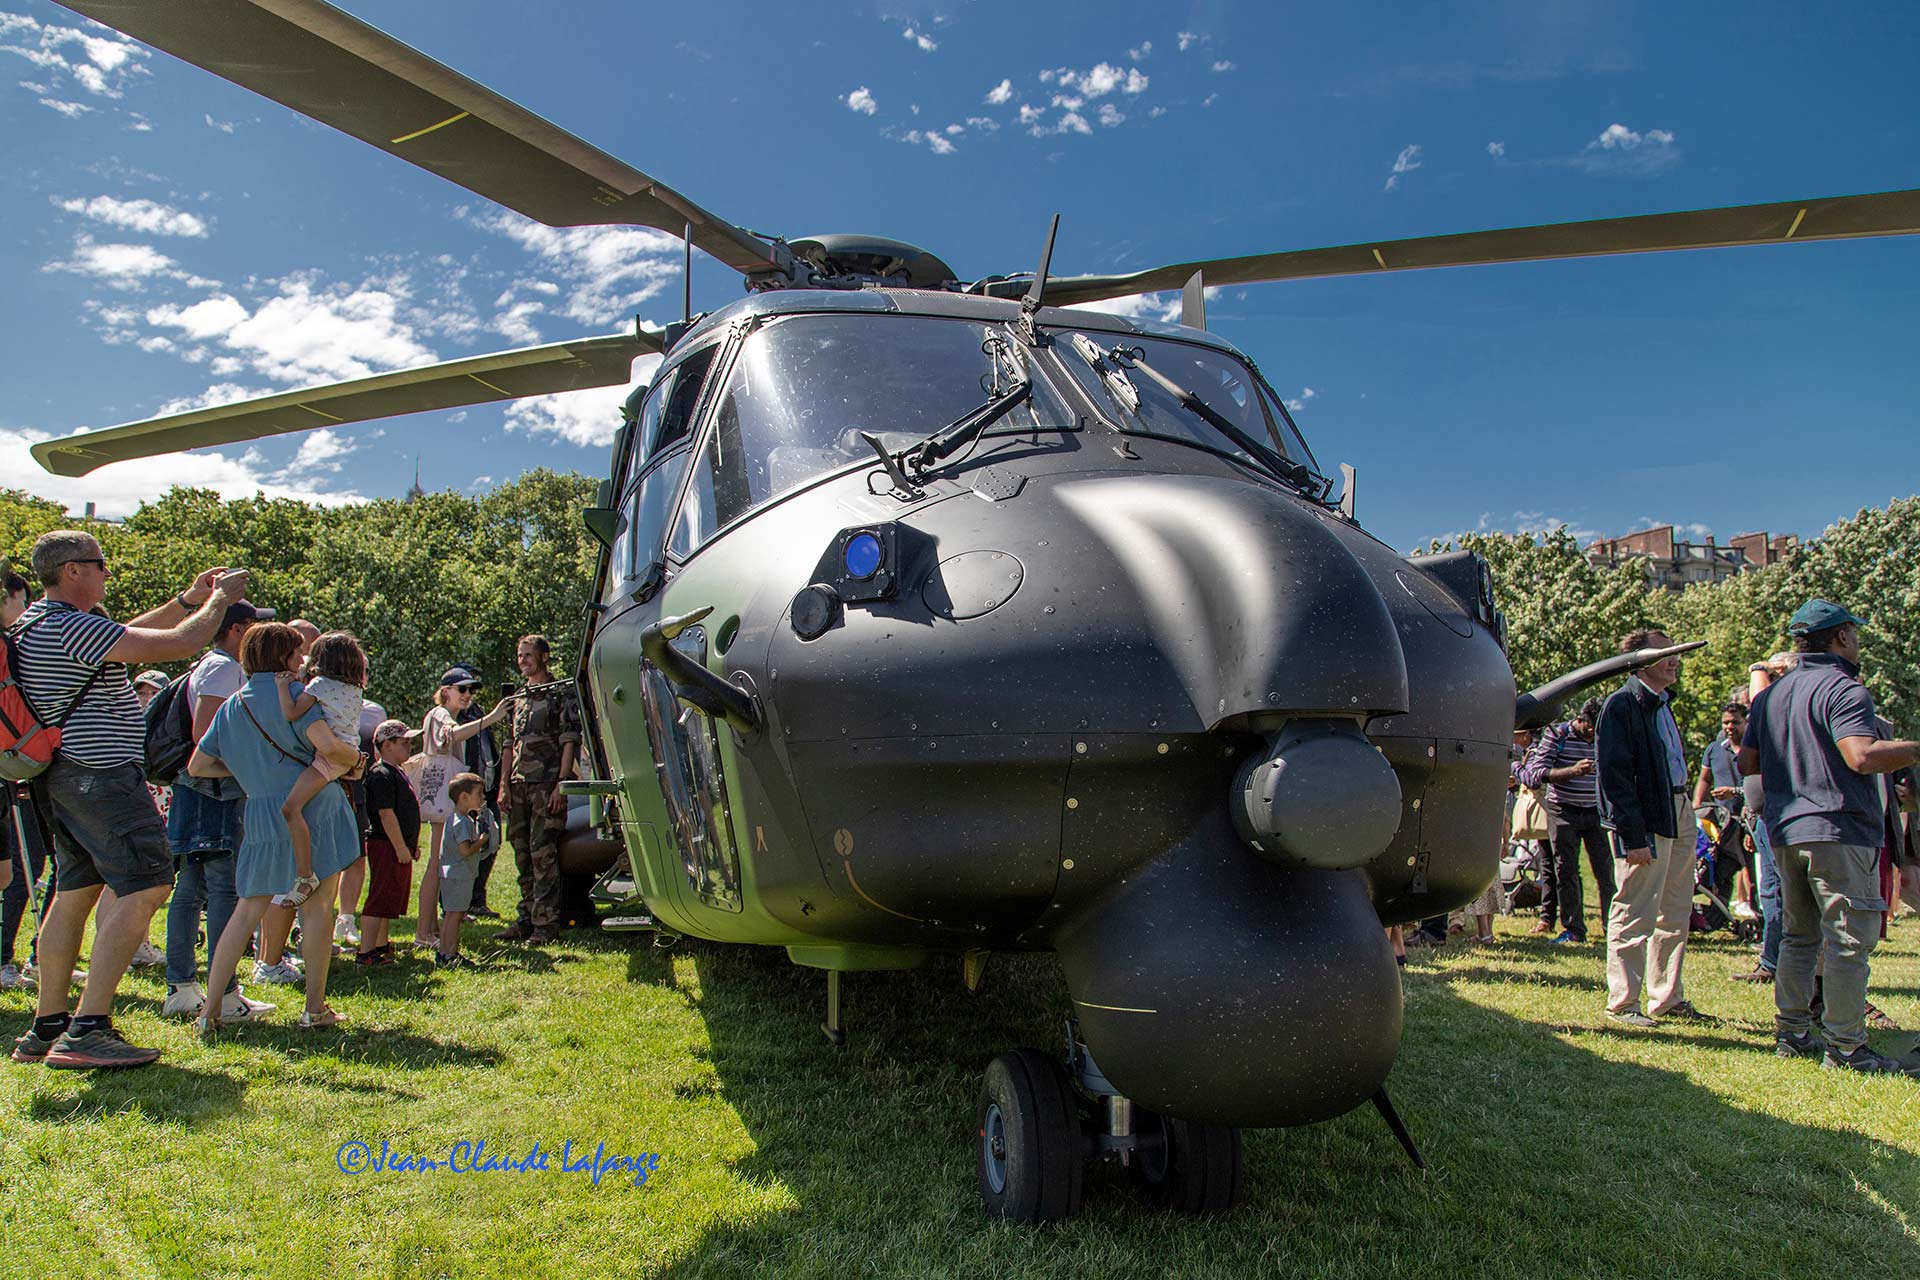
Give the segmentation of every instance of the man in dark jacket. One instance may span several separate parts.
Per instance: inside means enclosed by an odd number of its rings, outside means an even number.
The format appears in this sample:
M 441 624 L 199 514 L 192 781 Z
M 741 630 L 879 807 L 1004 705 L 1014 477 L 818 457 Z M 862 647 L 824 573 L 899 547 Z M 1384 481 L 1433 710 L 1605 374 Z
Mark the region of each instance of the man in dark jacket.
M 1619 884 L 1608 915 L 1608 1017 L 1635 1027 L 1654 1027 L 1660 1017 L 1707 1020 L 1685 999 L 1682 974 L 1694 883 L 1693 823 L 1687 797 L 1688 772 L 1680 736 L 1669 706 L 1671 688 L 1680 673 L 1677 655 L 1638 670 L 1603 706 L 1596 734 L 1599 809 L 1620 865 Z M 1638 630 L 1622 639 L 1622 652 L 1673 645 L 1662 631 Z M 1648 1010 L 1640 1012 L 1641 986 L 1647 987 Z

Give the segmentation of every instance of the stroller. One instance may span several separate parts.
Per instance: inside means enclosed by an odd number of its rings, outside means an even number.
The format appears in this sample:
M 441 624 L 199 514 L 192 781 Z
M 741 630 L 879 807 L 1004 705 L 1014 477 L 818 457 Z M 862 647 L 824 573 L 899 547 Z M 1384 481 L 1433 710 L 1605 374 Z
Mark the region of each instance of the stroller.
M 1748 832 L 1743 818 L 1721 803 L 1697 811 L 1699 830 L 1696 841 L 1697 870 L 1695 892 L 1696 900 L 1691 931 L 1698 932 L 1729 928 L 1737 941 L 1756 942 L 1760 933 L 1760 916 L 1749 896 L 1758 874 L 1746 847 Z M 1741 871 L 1748 872 L 1746 893 L 1736 892 Z
M 1500 861 L 1499 876 L 1508 915 L 1517 909 L 1538 908 L 1542 903 L 1544 894 L 1540 880 L 1541 841 L 1532 839 L 1514 839 L 1508 843 L 1506 855 Z

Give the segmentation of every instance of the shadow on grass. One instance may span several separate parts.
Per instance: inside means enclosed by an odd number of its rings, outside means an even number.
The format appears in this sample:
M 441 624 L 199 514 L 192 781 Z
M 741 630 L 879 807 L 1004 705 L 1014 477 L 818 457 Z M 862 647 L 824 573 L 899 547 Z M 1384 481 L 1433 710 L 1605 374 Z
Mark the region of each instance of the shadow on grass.
M 77 1094 L 54 1096 L 35 1094 L 28 1107 L 28 1115 L 34 1122 L 61 1125 L 91 1125 L 104 1114 L 136 1114 L 157 1124 L 196 1125 L 228 1117 L 241 1110 L 247 1085 L 240 1079 L 223 1073 L 182 1069 L 163 1061 L 135 1071 L 95 1071 L 82 1076 L 83 1083 Z
M 1352 1274 L 1426 1270 L 1439 1258 L 1466 1274 L 1642 1274 L 1723 1276 L 1730 1257 L 1765 1258 L 1783 1274 L 1813 1274 L 1832 1256 L 1920 1259 L 1908 1223 L 1920 1218 L 1920 1157 L 1858 1133 L 1795 1123 L 1724 1097 L 1681 1073 L 1605 1056 L 1628 1035 L 1597 1026 L 1598 1042 L 1568 1043 L 1555 1025 L 1525 1021 L 1465 999 L 1452 984 L 1499 975 L 1447 969 L 1419 975 L 1392 1090 L 1432 1168 L 1415 1172 L 1369 1109 L 1308 1129 L 1248 1132 L 1245 1199 L 1234 1215 L 1206 1222 L 1146 1211 L 1110 1174 L 1090 1177 L 1081 1215 L 1040 1232 L 987 1222 L 974 1191 L 974 1112 L 981 1074 L 992 1055 L 1021 1044 L 1056 1049 L 1068 1003 L 1052 957 L 996 957 L 982 993 L 967 995 L 951 959 L 912 973 L 847 974 L 843 995 L 849 1047 L 835 1051 L 820 1032 L 825 975 L 686 942 L 696 967 L 719 1091 L 750 1133 L 753 1149 L 729 1169 L 740 1185 L 783 1188 L 796 1206 L 743 1221 L 720 1206 L 698 1247 L 664 1273 L 678 1277 L 797 1274 L 1269 1274 L 1282 1262 L 1289 1273 Z M 1772 1107 L 1790 1112 L 1795 1091 L 1831 1089 L 1815 1065 L 1764 1062 L 1781 1077 Z M 1766 1044 L 1722 1028 L 1632 1037 L 1765 1054 Z M 628 963 L 630 981 L 670 983 L 667 955 L 638 948 Z

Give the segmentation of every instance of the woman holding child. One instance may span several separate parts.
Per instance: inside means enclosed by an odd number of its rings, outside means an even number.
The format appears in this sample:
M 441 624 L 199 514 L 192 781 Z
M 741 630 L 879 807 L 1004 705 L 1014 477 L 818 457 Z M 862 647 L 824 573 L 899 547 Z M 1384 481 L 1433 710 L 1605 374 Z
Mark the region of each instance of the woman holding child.
M 284 623 L 259 623 L 248 631 L 239 656 L 248 681 L 216 714 L 189 761 L 188 774 L 197 777 L 234 776 L 245 791 L 244 833 L 236 864 L 236 883 L 240 900 L 216 946 L 210 966 L 208 992 L 225 992 L 250 938 L 275 895 L 296 891 L 296 849 L 281 807 L 317 758 L 329 769 L 350 768 L 358 759 L 357 742 L 343 741 L 328 727 L 325 708 L 314 704 L 291 720 L 283 713 L 278 675 L 297 670 L 302 637 Z M 360 856 L 355 819 L 342 787 L 326 784 L 299 811 L 309 839 L 307 894 L 299 904 L 307 1001 L 298 1025 L 308 1029 L 335 1025 L 343 1020 L 325 1002 L 339 872 Z M 196 1024 L 205 1036 L 221 1027 L 217 1003 L 208 1002 Z M 343 633 L 333 633 L 337 640 L 359 646 Z

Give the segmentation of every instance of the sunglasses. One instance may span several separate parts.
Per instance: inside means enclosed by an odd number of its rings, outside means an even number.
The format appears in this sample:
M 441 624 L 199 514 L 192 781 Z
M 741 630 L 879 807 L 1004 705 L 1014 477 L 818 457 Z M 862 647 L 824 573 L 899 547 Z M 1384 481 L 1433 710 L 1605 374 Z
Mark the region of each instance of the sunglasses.
M 103 573 L 107 571 L 107 562 L 102 558 L 77 558 L 61 563 L 66 564 L 91 564 L 97 566 Z

